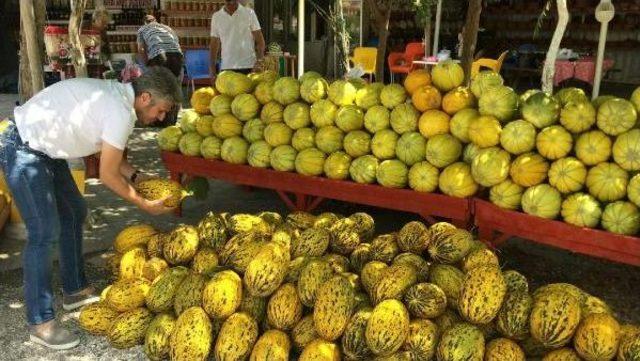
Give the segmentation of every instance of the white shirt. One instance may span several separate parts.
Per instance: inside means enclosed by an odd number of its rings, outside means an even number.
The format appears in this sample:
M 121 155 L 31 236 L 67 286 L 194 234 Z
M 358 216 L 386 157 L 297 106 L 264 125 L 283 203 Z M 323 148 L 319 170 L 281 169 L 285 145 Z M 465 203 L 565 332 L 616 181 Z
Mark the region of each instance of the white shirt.
M 14 109 L 15 122 L 22 141 L 28 144 L 30 148 L 42 152 L 55 159 L 70 159 L 82 157 L 97 153 L 101 150 L 103 141 L 119 149 L 124 150 L 135 123 L 136 118 L 134 108 L 134 92 L 131 84 L 122 84 L 114 81 L 84 78 L 75 78 L 56 83 L 35 95 L 24 104 Z
M 255 13 L 252 9 L 239 5 L 236 11 L 231 15 L 223 8 L 213 14 L 211 24 L 211 37 L 216 37 L 220 39 L 221 43 L 221 69 L 240 69 L 253 68 L 256 61 L 255 44 L 252 32 L 261 30 L 259 22 Z

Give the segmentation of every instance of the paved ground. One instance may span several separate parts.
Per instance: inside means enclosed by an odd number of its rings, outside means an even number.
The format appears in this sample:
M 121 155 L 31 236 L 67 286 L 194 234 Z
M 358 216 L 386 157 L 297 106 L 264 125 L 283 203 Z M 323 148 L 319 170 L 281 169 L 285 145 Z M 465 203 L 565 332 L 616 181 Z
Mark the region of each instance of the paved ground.
M 265 210 L 285 212 L 285 208 L 273 192 L 261 190 L 248 192 L 241 188 L 220 182 L 211 182 L 211 191 L 206 201 L 187 200 L 185 207 L 184 217 L 180 219 L 169 216 L 154 218 L 150 217 L 115 197 L 100 184 L 90 180 L 87 184 L 86 197 L 91 211 L 92 221 L 85 234 L 86 239 L 85 248 L 92 251 L 87 255 L 87 271 L 90 282 L 100 288 L 105 287 L 107 274 L 104 268 L 104 258 L 116 233 L 128 224 L 140 221 L 151 222 L 161 229 L 167 229 L 181 222 L 194 223 L 208 211 L 255 212 Z M 625 322 L 640 323 L 640 268 L 613 264 L 559 250 L 536 245 L 520 240 L 510 240 L 500 251 L 499 255 L 505 268 L 518 270 L 528 277 L 533 287 L 552 282 L 571 282 L 606 300 Z M 104 339 L 83 334 L 83 346 L 67 352 L 53 353 L 27 342 L 21 284 L 21 270 L 1 271 L 18 265 L 22 243 L 16 240 L 8 241 L 6 235 L 0 235 L 0 350 L 0 360 L 144 360 L 140 348 L 122 351 L 111 349 Z M 154 142 L 155 130 L 138 129 L 130 144 L 131 155 L 135 164 L 145 171 L 165 176 Z M 374 208 L 351 205 L 340 202 L 327 202 L 322 205 L 319 211 L 329 210 L 346 214 L 363 210 L 373 215 L 379 232 L 395 231 L 405 222 L 417 218 L 413 215 Z M 58 306 L 60 318 L 71 328 L 79 332 L 75 319 L 78 314 L 64 313 Z M 58 280 L 57 271 L 53 279 Z

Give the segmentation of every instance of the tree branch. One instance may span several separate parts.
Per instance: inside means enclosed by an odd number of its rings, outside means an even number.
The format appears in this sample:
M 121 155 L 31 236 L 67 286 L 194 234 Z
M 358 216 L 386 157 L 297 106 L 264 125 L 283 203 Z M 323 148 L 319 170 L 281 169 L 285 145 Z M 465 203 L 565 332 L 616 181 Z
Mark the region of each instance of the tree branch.
M 567 0 L 556 0 L 558 15 L 558 22 L 552 38 L 551 43 L 546 56 L 542 77 L 542 90 L 548 93 L 552 93 L 553 89 L 555 70 L 555 64 L 557 56 L 563 36 L 569 21 L 569 14 L 567 4 Z
M 84 48 L 80 38 L 82 27 L 82 22 L 86 6 L 87 0 L 71 0 L 72 11 L 70 16 L 68 34 L 69 32 L 69 38 L 71 45 L 71 50 L 70 54 L 75 69 L 76 77 L 87 77 L 87 66 L 84 54 Z

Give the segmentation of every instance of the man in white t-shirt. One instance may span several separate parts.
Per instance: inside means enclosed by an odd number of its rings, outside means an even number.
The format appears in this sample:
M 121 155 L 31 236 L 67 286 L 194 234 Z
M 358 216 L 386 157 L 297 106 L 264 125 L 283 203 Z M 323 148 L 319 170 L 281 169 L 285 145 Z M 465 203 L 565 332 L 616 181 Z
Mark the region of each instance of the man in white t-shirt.
M 85 277 L 82 258 L 83 224 L 87 212 L 85 202 L 74 182 L 66 160 L 100 153 L 100 178 L 103 184 L 121 197 L 154 216 L 172 211 L 161 201 L 148 201 L 138 194 L 133 185 L 144 177 L 128 163 L 123 153 L 136 120 L 146 125 L 163 120 L 167 112 L 182 99 L 180 86 L 171 72 L 164 67 L 151 67 L 147 72 L 129 84 L 88 78 L 66 80 L 48 87 L 14 110 L 14 118 L 0 123 L 0 166 L 28 231 L 23 256 L 24 294 L 31 341 L 55 349 L 67 349 L 77 345 L 80 339 L 55 321 L 51 280 L 52 270 L 52 249 L 57 243 L 63 292 L 63 309 L 72 310 L 100 300 L 93 288 L 89 286 Z
M 211 24 L 211 40 L 210 47 L 211 61 L 210 70 L 212 81 L 216 78 L 216 65 L 218 58 L 218 53 L 221 52 L 221 70 L 232 70 L 248 74 L 263 60 L 265 49 L 265 42 L 257 16 L 253 10 L 239 4 L 237 0 L 226 0 L 225 4 L 220 10 L 213 14 Z

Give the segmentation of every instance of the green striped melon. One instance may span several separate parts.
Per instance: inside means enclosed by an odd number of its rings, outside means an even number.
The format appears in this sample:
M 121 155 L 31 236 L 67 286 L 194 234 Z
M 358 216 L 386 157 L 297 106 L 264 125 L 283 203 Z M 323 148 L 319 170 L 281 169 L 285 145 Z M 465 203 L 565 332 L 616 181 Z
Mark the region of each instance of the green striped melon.
M 331 154 L 326 158 L 324 165 L 324 174 L 330 179 L 343 180 L 349 177 L 349 172 L 352 160 L 348 154 L 339 151 Z
M 374 134 L 371 140 L 371 153 L 376 157 L 381 160 L 392 159 L 396 157 L 396 147 L 399 137 L 399 135 L 390 129 L 383 129 L 374 133 Z
M 295 162 L 295 167 L 297 172 L 303 175 L 312 176 L 318 176 L 322 174 L 324 170 L 325 154 L 317 148 L 308 148 L 298 153 Z
M 458 302 L 458 308 L 462 317 L 468 321 L 475 324 L 486 324 L 495 318 L 502 304 L 507 291 L 505 280 L 499 268 L 494 265 L 480 266 L 468 271 L 465 278 Z
M 408 170 L 406 165 L 402 162 L 396 159 L 386 160 L 380 163 L 376 172 L 376 178 L 379 184 L 385 187 L 394 188 L 403 188 L 407 185 Z
M 388 356 L 399 350 L 403 345 L 409 333 L 409 315 L 404 305 L 400 301 L 393 299 L 389 299 L 381 302 L 374 308 L 368 321 L 365 333 L 365 340 L 371 351 L 378 356 Z
M 419 132 L 407 132 L 400 137 L 397 142 L 395 151 L 397 158 L 409 166 L 410 166 L 425 159 L 426 140 Z
M 471 360 L 479 361 L 483 359 L 485 348 L 485 341 L 482 331 L 477 327 L 467 323 L 458 323 L 444 331 L 438 344 L 436 356 L 438 361 L 448 361 Z
M 349 168 L 349 172 L 351 179 L 358 183 L 366 184 L 370 184 L 376 182 L 376 174 L 379 164 L 378 159 L 371 155 L 366 155 L 357 158 L 352 161 Z
M 565 222 L 580 227 L 587 227 L 594 228 L 600 223 L 600 219 L 602 214 L 602 210 L 598 201 L 592 196 L 588 194 L 578 192 L 570 195 L 562 203 L 561 214 Z
M 453 136 L 449 134 L 440 134 L 428 139 L 426 145 L 426 160 L 431 164 L 439 168 L 443 168 L 457 161 L 460 157 L 462 153 L 462 143 Z
M 560 192 L 554 188 L 546 184 L 541 184 L 529 188 L 525 191 L 522 197 L 522 208 L 525 213 L 537 216 L 542 218 L 553 219 L 557 217 L 560 212 L 562 198 Z
M 524 120 L 517 120 L 508 123 L 503 129 L 500 135 L 500 143 L 503 149 L 514 155 L 518 155 L 532 151 L 534 149 L 536 142 L 536 128 L 530 123 Z
M 501 208 L 512 210 L 516 210 L 520 208 L 521 200 L 524 188 L 508 179 L 496 185 L 491 187 L 489 197 L 491 202 Z
M 506 180 L 509 176 L 510 162 L 510 155 L 505 151 L 497 147 L 488 147 L 480 150 L 471 163 L 471 173 L 475 181 L 482 186 L 489 187 L 496 185 Z
M 529 335 L 529 316 L 531 312 L 533 304 L 533 298 L 525 291 L 520 290 L 515 292 L 510 291 L 506 296 L 496 318 L 496 329 L 505 337 L 516 340 L 525 340 Z
M 317 148 L 322 151 L 328 154 L 333 153 L 339 151 L 343 149 L 344 132 L 335 126 L 329 125 L 330 126 L 325 126 L 318 129 L 315 135 L 315 143 Z
M 577 159 L 572 157 L 557 159 L 552 163 L 548 173 L 549 181 L 550 185 L 559 190 L 561 193 L 566 194 L 576 192 L 582 189 L 586 180 L 587 170 L 584 164 Z
M 408 173 L 408 183 L 410 188 L 419 192 L 433 192 L 438 188 L 439 170 L 428 162 L 426 161 L 421 161 L 411 166 Z

